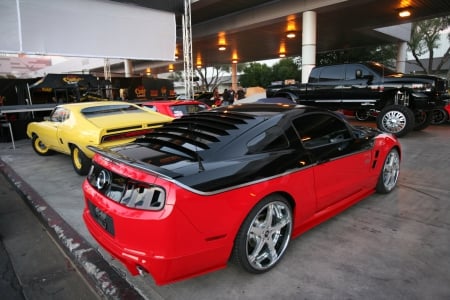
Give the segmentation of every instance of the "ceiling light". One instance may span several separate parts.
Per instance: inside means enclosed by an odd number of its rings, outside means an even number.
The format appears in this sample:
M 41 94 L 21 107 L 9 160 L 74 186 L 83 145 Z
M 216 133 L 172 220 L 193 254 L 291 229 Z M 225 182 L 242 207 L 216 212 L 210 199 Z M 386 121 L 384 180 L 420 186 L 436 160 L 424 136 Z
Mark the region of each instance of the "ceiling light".
M 286 57 L 286 53 L 284 52 L 280 52 L 279 55 L 280 58 L 282 58 Z
M 173 72 L 174 71 L 174 67 L 173 64 L 170 64 L 168 68 L 169 72 Z
M 222 44 L 219 44 L 218 46 L 218 50 L 221 51 L 225 51 L 226 49 L 226 45 Z
M 411 13 L 412 9 L 411 7 L 407 7 L 399 9 L 398 10 L 398 16 L 402 18 L 406 18 L 411 16 L 412 12 Z
M 297 37 L 296 36 L 296 32 L 294 31 L 289 31 L 286 33 L 286 37 L 290 39 Z

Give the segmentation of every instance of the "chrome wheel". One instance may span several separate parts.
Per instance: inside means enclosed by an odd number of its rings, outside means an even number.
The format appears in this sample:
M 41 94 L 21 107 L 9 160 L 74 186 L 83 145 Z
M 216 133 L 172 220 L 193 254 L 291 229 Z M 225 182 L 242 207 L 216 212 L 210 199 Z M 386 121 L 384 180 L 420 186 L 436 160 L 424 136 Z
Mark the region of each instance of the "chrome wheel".
M 393 148 L 388 154 L 385 160 L 378 182 L 376 189 L 378 193 L 387 193 L 393 190 L 397 183 L 400 170 L 400 157 L 398 151 Z
M 241 229 L 237 237 L 235 247 L 235 254 L 239 263 L 248 271 L 254 273 L 261 273 L 266 271 L 273 267 L 281 258 L 285 252 L 290 240 L 292 228 L 292 215 L 291 208 L 286 200 L 277 196 L 271 196 L 260 202 L 252 211 L 248 216 Z
M 404 129 L 406 125 L 406 119 L 405 115 L 401 112 L 397 111 L 391 111 L 384 115 L 382 120 L 383 128 L 387 128 L 389 132 L 393 133 L 397 133 Z
M 414 124 L 415 122 L 414 117 L 414 113 L 407 107 L 399 105 L 391 105 L 384 108 L 380 113 L 377 118 L 377 125 L 380 130 L 396 135 L 398 137 L 404 136 L 414 128 Z

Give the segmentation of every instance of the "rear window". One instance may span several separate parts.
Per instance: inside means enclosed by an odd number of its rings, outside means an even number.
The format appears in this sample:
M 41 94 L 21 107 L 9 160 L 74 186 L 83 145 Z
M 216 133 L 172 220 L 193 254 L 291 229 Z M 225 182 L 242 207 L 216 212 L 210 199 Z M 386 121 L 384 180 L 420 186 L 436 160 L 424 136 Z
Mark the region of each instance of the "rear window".
M 124 104 L 122 105 L 108 105 L 91 107 L 85 108 L 81 110 L 81 113 L 87 117 L 91 117 L 104 115 L 108 115 L 121 113 L 126 112 L 132 112 L 136 111 L 140 112 L 142 110 L 132 105 Z
M 184 115 L 194 113 L 208 109 L 207 108 L 207 106 L 203 104 L 193 104 L 189 105 L 174 105 L 170 106 L 171 111 L 173 112 L 174 116 L 179 117 L 183 116 Z

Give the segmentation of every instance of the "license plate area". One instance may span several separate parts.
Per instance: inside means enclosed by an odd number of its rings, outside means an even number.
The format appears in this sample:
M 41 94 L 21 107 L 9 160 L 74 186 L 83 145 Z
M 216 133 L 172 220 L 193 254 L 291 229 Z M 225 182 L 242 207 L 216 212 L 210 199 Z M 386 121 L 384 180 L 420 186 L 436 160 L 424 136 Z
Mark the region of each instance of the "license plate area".
M 98 224 L 110 234 L 113 236 L 115 235 L 113 219 L 108 215 L 89 201 L 88 202 L 88 207 L 91 215 Z

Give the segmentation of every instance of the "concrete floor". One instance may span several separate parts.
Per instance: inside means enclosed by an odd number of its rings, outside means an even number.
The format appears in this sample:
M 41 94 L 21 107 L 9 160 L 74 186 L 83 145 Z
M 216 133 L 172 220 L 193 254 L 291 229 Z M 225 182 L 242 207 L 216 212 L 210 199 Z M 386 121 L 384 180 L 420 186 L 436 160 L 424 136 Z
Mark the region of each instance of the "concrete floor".
M 332 219 L 292 241 L 285 256 L 278 266 L 271 271 L 261 275 L 251 275 L 231 264 L 225 269 L 192 279 L 161 287 L 155 285 L 151 277 L 130 277 L 126 270 L 101 249 L 98 249 L 111 264 L 117 268 L 145 299 L 355 299 L 450 299 L 450 123 L 444 125 L 432 126 L 423 131 L 412 133 L 401 139 L 403 154 L 399 186 L 389 195 L 373 195 Z M 80 186 L 83 178 L 75 174 L 68 156 L 58 154 L 50 157 L 40 157 L 34 153 L 28 140 L 21 140 L 16 143 L 17 150 L 12 150 L 9 144 L 0 143 L 0 158 L 36 190 L 55 211 L 95 248 L 99 247 L 86 230 L 80 215 L 84 205 Z M 359 124 L 374 126 L 370 122 Z

